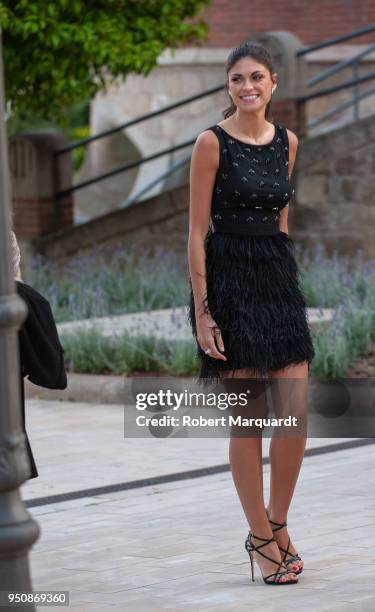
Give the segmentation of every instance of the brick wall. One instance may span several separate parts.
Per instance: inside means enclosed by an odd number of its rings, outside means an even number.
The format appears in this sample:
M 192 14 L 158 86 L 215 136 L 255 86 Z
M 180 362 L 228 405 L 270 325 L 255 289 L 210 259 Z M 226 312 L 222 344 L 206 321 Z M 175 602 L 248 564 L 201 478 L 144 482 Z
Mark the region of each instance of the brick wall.
M 214 47 L 230 47 L 235 46 L 245 39 L 261 31 L 284 30 L 293 33 L 307 45 L 329 38 L 349 33 L 354 30 L 363 28 L 375 22 L 375 2 L 367 0 L 239 0 L 213 0 L 211 6 L 204 8 L 200 15 L 209 23 L 209 36 L 204 45 Z M 363 44 L 373 42 L 373 34 L 369 34 L 353 40 L 357 44 Z

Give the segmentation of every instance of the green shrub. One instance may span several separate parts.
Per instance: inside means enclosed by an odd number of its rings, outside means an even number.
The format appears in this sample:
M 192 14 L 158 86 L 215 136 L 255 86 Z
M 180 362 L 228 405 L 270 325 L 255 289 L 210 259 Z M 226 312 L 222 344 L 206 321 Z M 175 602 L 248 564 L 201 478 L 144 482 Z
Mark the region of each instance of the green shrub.
M 64 347 L 66 364 L 69 371 L 76 372 L 98 374 L 107 373 L 125 375 L 137 371 L 152 372 L 156 371 L 178 375 L 195 375 L 198 370 L 198 366 L 195 355 L 197 350 L 193 341 L 174 341 L 150 337 L 138 336 L 133 337 L 126 334 L 120 336 L 106 337 L 94 330 L 88 330 L 75 333 L 66 333 L 60 337 Z

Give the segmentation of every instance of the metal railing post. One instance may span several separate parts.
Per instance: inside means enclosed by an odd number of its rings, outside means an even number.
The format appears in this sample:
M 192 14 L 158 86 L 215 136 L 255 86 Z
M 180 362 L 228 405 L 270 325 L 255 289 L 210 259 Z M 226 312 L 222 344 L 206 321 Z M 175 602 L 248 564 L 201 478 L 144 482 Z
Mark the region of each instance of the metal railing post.
M 17 331 L 26 316 L 26 307 L 15 291 L 15 285 L 11 271 L 10 244 L 10 225 L 9 174 L 4 113 L 4 97 L 1 30 L 0 32 L 0 596 L 4 598 L 4 591 L 19 592 L 31 592 L 31 582 L 28 559 L 28 551 L 37 538 L 39 531 L 37 524 L 26 509 L 20 495 L 19 487 L 30 475 L 30 467 L 26 447 L 26 441 L 22 425 L 21 409 L 19 360 Z M 24 606 L 11 606 L 16 610 L 24 610 Z M 35 609 L 33 605 L 27 609 Z
M 359 101 L 358 103 L 359 89 L 357 82 L 353 87 L 353 119 L 358 121 L 359 117 Z M 359 68 L 358 61 L 357 61 L 353 63 L 353 80 L 358 80 L 359 76 Z

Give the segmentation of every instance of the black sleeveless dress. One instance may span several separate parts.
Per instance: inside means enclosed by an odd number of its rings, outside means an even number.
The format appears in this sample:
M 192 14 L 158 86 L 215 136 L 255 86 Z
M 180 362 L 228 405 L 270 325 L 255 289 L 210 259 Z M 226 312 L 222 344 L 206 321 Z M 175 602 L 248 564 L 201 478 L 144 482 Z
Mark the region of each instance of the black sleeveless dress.
M 206 261 L 207 305 L 222 334 L 227 361 L 215 359 L 204 353 L 197 342 L 198 356 L 201 364 L 200 379 L 219 378 L 224 370 L 252 369 L 262 375 L 306 360 L 309 368 L 315 354 L 308 324 L 305 298 L 300 287 L 300 275 L 295 258 L 295 246 L 291 238 L 279 229 L 280 211 L 288 204 L 293 192 L 288 176 L 289 142 L 286 129 L 282 124 L 275 124 L 275 135 L 271 142 L 263 145 L 249 144 L 232 137 L 218 124 L 208 128 L 216 134 L 220 145 L 220 160 L 213 189 L 210 227 L 205 240 Z M 193 334 L 197 336 L 193 290 L 190 293 L 189 316 Z

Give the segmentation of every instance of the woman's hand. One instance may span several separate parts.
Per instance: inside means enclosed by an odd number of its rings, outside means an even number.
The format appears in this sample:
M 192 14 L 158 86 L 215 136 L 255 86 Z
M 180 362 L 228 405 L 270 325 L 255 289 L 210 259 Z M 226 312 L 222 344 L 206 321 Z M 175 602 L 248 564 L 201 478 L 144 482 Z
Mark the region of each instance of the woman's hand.
M 226 357 L 222 354 L 225 350 L 221 332 L 219 328 L 209 312 L 202 313 L 196 313 L 197 340 L 202 350 L 212 358 L 227 361 Z

